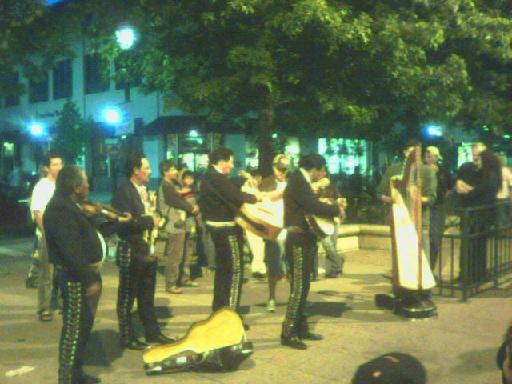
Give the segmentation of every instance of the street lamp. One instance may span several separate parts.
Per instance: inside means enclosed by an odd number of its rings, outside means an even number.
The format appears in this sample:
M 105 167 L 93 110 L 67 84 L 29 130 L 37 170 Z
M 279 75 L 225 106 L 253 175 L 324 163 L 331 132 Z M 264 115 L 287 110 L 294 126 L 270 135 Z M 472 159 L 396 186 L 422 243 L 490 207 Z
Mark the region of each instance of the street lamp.
M 117 42 L 119 46 L 122 50 L 128 50 L 132 48 L 135 43 L 137 39 L 136 32 L 134 28 L 128 25 L 122 25 L 116 30 L 115 34 Z
M 31 135 L 36 138 L 41 138 L 45 136 L 46 136 L 46 130 L 42 123 L 38 122 L 33 122 L 29 124 L 29 130 Z
M 108 106 L 110 107 L 105 107 L 102 111 L 101 115 L 104 122 L 110 125 L 119 125 L 122 121 L 122 113 L 120 109 L 116 107 Z
M 424 135 L 428 138 L 432 139 L 433 138 L 440 138 L 443 134 L 443 129 L 441 126 L 437 125 L 428 125 L 424 127 Z

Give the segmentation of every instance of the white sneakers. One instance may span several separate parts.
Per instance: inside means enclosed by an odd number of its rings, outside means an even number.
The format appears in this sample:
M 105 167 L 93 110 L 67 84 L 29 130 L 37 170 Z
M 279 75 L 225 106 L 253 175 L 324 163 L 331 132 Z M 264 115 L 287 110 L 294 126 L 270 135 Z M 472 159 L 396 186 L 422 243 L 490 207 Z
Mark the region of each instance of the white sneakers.
M 272 313 L 275 312 L 275 307 L 276 305 L 275 300 L 271 299 L 267 302 L 266 309 L 267 311 Z

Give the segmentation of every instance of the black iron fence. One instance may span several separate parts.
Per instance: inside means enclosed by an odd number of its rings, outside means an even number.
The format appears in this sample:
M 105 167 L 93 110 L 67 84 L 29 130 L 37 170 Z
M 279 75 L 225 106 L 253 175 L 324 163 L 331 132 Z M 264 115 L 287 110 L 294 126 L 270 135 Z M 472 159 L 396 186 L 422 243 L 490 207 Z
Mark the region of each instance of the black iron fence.
M 463 300 L 475 295 L 489 288 L 496 288 L 505 281 L 507 276 L 512 270 L 512 229 L 511 204 L 509 200 L 498 202 L 492 205 L 479 206 L 455 209 L 449 217 L 442 238 L 442 243 L 437 260 L 432 268 L 435 276 L 438 281 L 437 291 L 440 295 L 461 296 Z

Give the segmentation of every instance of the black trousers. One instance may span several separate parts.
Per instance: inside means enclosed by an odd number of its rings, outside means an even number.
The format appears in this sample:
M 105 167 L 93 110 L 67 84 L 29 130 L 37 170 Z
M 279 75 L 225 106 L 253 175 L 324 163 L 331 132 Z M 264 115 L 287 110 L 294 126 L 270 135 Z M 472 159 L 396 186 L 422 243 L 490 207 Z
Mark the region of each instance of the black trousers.
M 69 274 L 66 269 L 61 269 L 59 275 L 59 280 L 63 304 L 62 314 L 63 318 L 63 325 L 60 338 L 59 347 L 59 361 L 58 384 L 74 384 L 80 382 L 82 374 L 82 368 L 85 348 L 91 332 L 100 295 L 99 291 L 97 295 L 91 296 L 86 295 L 86 287 L 80 282 L 73 279 Z M 101 283 L 101 277 L 99 273 L 97 275 L 97 282 Z
M 136 337 L 134 333 L 131 317 L 131 313 L 135 299 L 137 299 L 138 314 L 144 328 L 146 337 L 150 337 L 160 334 L 160 328 L 157 321 L 154 306 L 154 300 L 156 280 L 157 260 L 147 260 L 136 254 L 137 248 L 128 242 L 124 241 L 120 241 L 118 245 L 118 251 L 119 281 L 117 307 L 120 335 L 121 341 L 125 342 Z
M 286 257 L 288 264 L 290 287 L 290 295 L 285 318 L 284 325 L 285 331 L 291 334 L 296 334 L 301 326 L 305 321 L 305 306 L 310 287 L 310 278 L 314 261 L 314 250 L 316 246 L 316 239 L 314 235 L 307 233 L 288 233 L 285 246 Z
M 208 229 L 210 231 L 215 250 L 215 261 L 216 265 L 214 283 L 214 295 L 212 307 L 214 311 L 223 307 L 229 307 L 239 312 L 242 289 L 242 284 L 244 265 L 242 250 L 242 230 L 238 226 L 230 227 L 213 227 L 209 226 Z
M 430 212 L 430 266 L 432 270 L 435 270 L 439 256 L 441 252 L 442 246 L 442 238 L 444 233 L 445 223 L 445 216 L 446 216 L 444 207 L 440 206 L 441 207 L 431 207 Z

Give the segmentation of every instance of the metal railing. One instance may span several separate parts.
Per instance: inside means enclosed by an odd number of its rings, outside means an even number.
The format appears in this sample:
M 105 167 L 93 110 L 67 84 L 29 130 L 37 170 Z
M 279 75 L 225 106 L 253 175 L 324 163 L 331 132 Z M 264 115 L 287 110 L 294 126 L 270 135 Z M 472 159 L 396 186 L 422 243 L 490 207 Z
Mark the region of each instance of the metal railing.
M 464 300 L 490 288 L 496 288 L 505 281 L 507 276 L 512 270 L 512 230 L 511 203 L 507 200 L 490 205 L 458 208 L 452 213 L 456 214 L 450 218 L 442 236 L 442 243 L 437 261 L 433 267 L 433 271 L 438 281 L 436 293 L 454 297 L 459 293 Z

